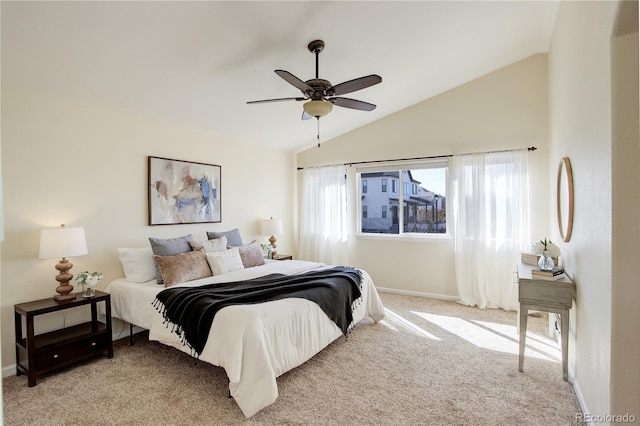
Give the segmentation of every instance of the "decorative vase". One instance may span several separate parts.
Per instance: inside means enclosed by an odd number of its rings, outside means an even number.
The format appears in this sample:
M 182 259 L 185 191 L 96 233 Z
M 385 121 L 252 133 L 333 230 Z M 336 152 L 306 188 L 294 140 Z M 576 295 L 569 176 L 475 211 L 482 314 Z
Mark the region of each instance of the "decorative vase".
M 551 271 L 555 265 L 553 259 L 549 254 L 548 252 L 544 251 L 543 251 L 540 258 L 538 262 L 538 266 L 541 270 L 546 271 Z
M 95 292 L 94 287 L 86 285 L 83 285 L 83 297 L 88 298 L 93 297 L 95 296 Z

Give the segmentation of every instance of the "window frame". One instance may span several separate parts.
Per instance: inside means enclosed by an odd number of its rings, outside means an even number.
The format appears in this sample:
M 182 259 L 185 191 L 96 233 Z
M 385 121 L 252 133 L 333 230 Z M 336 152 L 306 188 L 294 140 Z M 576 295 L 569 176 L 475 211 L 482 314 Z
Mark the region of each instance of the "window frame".
M 417 162 L 396 162 L 382 163 L 374 165 L 357 165 L 355 172 L 357 181 L 362 181 L 361 174 L 366 173 L 393 171 L 398 173 L 399 179 L 391 178 L 392 184 L 392 189 L 391 194 L 394 194 L 393 189 L 399 189 L 397 198 L 398 202 L 396 207 L 398 211 L 399 231 L 397 234 L 385 233 L 374 233 L 362 232 L 362 213 L 356 217 L 356 238 L 361 239 L 387 239 L 396 240 L 400 239 L 421 241 L 426 240 L 451 240 L 450 227 L 450 219 L 446 219 L 446 232 L 442 233 L 438 233 L 404 232 L 404 218 L 408 211 L 405 207 L 403 185 L 398 183 L 403 182 L 402 177 L 402 172 L 410 170 L 436 168 L 440 168 L 445 169 L 445 194 L 437 194 L 445 197 L 444 209 L 449 212 L 450 174 L 450 162 L 448 157 L 444 159 L 430 160 L 425 160 Z M 362 212 L 363 207 L 361 193 L 356 196 L 358 209 L 354 210 Z M 418 191 L 418 185 L 409 183 L 416 186 L 416 196 Z M 413 192 L 413 187 L 409 186 L 409 191 Z

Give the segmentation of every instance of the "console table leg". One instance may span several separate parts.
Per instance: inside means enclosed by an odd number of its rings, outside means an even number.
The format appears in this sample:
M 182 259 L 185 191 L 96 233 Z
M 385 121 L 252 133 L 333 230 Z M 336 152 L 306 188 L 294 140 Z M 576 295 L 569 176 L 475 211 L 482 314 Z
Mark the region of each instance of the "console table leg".
M 568 354 L 569 314 L 569 310 L 563 310 L 560 315 L 561 319 L 561 326 L 560 324 L 561 332 L 562 357 L 563 379 L 568 382 Z
M 519 321 L 520 330 L 519 341 L 519 371 L 522 372 L 523 370 L 524 356 L 526 339 L 526 335 L 528 314 L 528 308 L 520 304 Z

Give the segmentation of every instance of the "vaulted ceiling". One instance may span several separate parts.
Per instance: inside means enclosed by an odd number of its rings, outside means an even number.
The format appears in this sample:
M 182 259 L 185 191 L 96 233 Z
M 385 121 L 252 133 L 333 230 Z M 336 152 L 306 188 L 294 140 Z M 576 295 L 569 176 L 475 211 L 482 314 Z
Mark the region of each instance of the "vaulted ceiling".
M 306 48 L 313 39 L 323 39 L 327 45 L 320 55 L 319 76 L 335 84 L 369 74 L 381 75 L 382 83 L 344 96 L 376 104 L 376 110 L 369 112 L 337 107 L 320 121 L 320 141 L 325 141 L 417 103 L 534 54 L 547 52 L 558 6 L 557 1 L 382 1 L 182 2 L 2 2 L 2 84 L 62 96 L 148 118 L 204 131 L 227 139 L 259 144 L 294 152 L 316 144 L 316 119 L 302 121 L 302 101 L 247 105 L 250 100 L 301 96 L 301 92 L 273 72 L 283 68 L 303 80 L 315 78 L 315 57 Z

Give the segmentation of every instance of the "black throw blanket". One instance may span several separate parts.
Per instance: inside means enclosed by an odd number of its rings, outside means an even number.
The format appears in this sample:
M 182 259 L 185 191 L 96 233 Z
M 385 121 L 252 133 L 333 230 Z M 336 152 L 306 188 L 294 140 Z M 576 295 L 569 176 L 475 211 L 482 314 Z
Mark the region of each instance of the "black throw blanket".
M 342 331 L 346 337 L 353 322 L 353 303 L 361 297 L 361 275 L 358 270 L 347 267 L 335 267 L 333 268 L 294 275 L 273 274 L 249 280 L 219 284 L 212 284 L 196 287 L 174 287 L 163 290 L 157 295 L 154 305 L 163 316 L 166 321 L 174 324 L 174 330 L 195 353 L 201 354 L 205 346 L 215 314 L 227 305 L 252 304 L 292 297 L 305 299 L 315 302 Z

